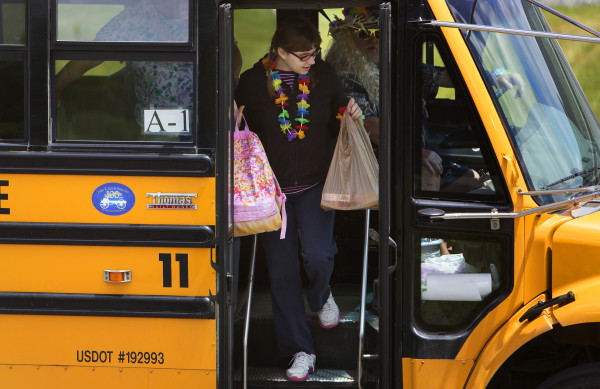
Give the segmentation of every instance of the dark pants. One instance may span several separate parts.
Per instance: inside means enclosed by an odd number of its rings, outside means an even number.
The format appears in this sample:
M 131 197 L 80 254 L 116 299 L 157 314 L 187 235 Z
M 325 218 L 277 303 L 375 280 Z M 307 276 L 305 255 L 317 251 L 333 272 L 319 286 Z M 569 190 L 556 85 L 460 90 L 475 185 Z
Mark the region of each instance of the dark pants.
M 302 256 L 304 268 L 308 277 L 307 299 L 311 310 L 316 313 L 323 307 L 330 293 L 329 284 L 334 265 L 334 257 L 337 252 L 337 247 L 333 238 L 334 211 L 324 211 L 320 206 L 323 185 L 321 184 L 299 194 L 289 196 L 286 202 L 287 222 L 287 230 L 285 239 L 280 239 L 280 230 L 262 234 L 268 267 L 271 287 L 273 317 L 279 354 L 284 357 L 303 351 L 310 354 L 314 352 L 314 346 L 308 324 L 303 297 L 301 271 L 298 256 L 298 242 L 302 243 Z

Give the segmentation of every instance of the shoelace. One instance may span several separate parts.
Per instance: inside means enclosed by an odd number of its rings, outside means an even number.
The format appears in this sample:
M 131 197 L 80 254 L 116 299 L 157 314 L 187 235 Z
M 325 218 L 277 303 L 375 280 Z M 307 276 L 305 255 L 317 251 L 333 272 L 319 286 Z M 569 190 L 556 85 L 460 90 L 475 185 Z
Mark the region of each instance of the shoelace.
M 333 297 L 330 296 L 324 305 L 321 311 L 323 312 L 327 312 L 334 309 L 335 303 Z
M 299 352 L 295 354 L 290 362 L 291 363 L 293 362 L 291 369 L 297 368 L 300 367 L 304 369 L 305 370 L 309 370 L 312 363 L 312 358 L 307 353 L 303 352 Z

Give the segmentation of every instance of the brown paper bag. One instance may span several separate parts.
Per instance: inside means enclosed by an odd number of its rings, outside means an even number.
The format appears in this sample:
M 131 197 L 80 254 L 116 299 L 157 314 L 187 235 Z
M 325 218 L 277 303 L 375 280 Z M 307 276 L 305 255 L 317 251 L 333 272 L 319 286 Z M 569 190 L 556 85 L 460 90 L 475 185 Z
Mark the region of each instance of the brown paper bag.
M 441 179 L 439 174 L 435 173 L 431 173 L 425 166 L 421 166 L 421 189 L 424 191 L 440 191 L 440 183 Z
M 341 128 L 322 194 L 321 207 L 326 210 L 333 209 L 343 210 L 374 209 L 378 208 L 378 163 L 375 156 L 367 133 L 361 121 L 354 121 L 346 111 L 342 118 Z

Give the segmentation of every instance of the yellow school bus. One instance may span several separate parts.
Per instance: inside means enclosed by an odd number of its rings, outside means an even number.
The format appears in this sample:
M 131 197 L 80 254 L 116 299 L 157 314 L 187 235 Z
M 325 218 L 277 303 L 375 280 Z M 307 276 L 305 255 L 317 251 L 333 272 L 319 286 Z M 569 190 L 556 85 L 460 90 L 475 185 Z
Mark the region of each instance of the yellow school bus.
M 424 0 L 391 2 L 256 0 L 0 0 L 0 382 L 0 388 L 268 388 L 273 387 L 346 388 L 594 388 L 600 386 L 600 255 L 600 186 L 600 126 L 559 46 L 558 39 L 599 43 L 599 34 L 533 0 Z M 323 330 L 309 317 L 318 357 L 317 372 L 304 384 L 284 381 L 285 362 L 276 356 L 266 268 L 258 239 L 233 237 L 230 193 L 235 43 L 244 54 L 259 30 L 269 37 L 286 16 L 300 13 L 315 22 L 327 38 L 327 21 L 343 7 L 379 6 L 380 205 L 378 211 L 337 212 L 335 236 L 339 251 L 331 286 L 343 316 L 338 328 Z M 545 18 L 551 13 L 583 29 L 580 35 L 553 34 Z M 422 158 L 432 153 L 439 155 L 444 168 L 441 175 L 428 174 Z M 247 65 L 259 59 L 243 57 Z

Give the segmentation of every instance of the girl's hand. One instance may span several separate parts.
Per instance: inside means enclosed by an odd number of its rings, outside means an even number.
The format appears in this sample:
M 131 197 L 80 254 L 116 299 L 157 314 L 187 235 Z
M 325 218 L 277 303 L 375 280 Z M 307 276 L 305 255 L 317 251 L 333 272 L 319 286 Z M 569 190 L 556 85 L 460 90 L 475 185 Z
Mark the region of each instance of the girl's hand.
M 354 98 L 351 98 L 348 103 L 347 108 L 347 112 L 349 113 L 353 120 L 357 120 L 361 119 L 362 115 L 362 111 L 355 101 Z
M 240 127 L 238 126 L 240 125 L 242 118 L 242 113 L 245 107 L 244 105 L 243 105 L 238 108 L 236 101 L 234 99 L 234 112 L 236 119 L 236 126 Z

